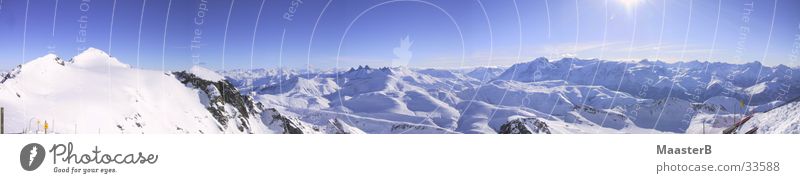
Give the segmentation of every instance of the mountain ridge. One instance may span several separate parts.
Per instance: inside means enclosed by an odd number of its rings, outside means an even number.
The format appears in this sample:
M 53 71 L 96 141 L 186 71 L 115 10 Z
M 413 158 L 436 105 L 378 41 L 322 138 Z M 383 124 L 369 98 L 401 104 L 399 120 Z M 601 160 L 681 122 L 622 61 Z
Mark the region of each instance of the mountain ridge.
M 777 98 L 794 98 L 800 96 L 799 69 L 781 65 L 770 67 L 757 62 L 738 64 L 693 61 L 681 63 L 642 60 L 638 62 L 625 62 L 568 58 L 552 61 L 542 57 L 507 67 L 478 67 L 471 69 L 420 69 L 401 67 L 376 68 L 361 66 L 339 71 L 299 71 L 288 69 L 266 69 L 215 71 L 195 65 L 184 71 L 167 72 L 132 68 L 98 49 L 90 48 L 66 62 L 52 53 L 21 65 L 2 75 L 0 82 L 0 105 L 8 106 L 9 121 L 16 122 L 10 129 L 27 133 L 39 133 L 28 121 L 57 121 L 59 128 L 56 133 L 94 132 L 103 133 L 513 133 L 523 132 L 570 133 L 702 133 L 719 131 L 732 123 L 736 116 L 748 112 L 765 112 L 787 104 Z M 743 108 L 739 104 L 752 97 Z M 70 129 L 62 126 L 82 126 Z M 756 76 L 757 70 L 764 73 Z

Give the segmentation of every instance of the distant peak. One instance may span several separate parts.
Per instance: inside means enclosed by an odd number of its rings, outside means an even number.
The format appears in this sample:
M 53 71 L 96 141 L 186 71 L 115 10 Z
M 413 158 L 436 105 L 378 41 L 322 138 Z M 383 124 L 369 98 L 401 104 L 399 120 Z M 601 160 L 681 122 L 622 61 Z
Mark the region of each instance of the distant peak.
M 539 57 L 533 60 L 534 61 L 519 63 L 514 65 L 517 65 L 529 67 L 536 67 L 544 65 L 549 65 L 550 63 L 548 59 L 544 57 Z
M 111 57 L 107 53 L 99 49 L 93 47 L 89 47 L 80 54 L 78 55 L 89 54 L 96 54 L 103 55 L 109 57 Z
M 203 79 L 215 82 L 224 80 L 225 78 L 221 75 L 214 71 L 198 65 L 193 65 L 187 72 L 191 73 L 200 78 Z
M 47 54 L 41 57 L 42 58 L 55 59 L 53 60 L 58 59 L 60 58 L 55 54 L 51 53 L 50 53 Z
M 369 71 L 373 69 L 371 68 L 367 65 L 364 66 L 360 65 L 356 68 L 351 67 L 349 71 L 348 69 L 348 72 L 361 71 Z
M 22 64 L 26 67 L 37 67 L 44 66 L 50 64 L 54 64 L 56 63 L 60 65 L 63 65 L 63 63 L 57 55 L 50 53 L 49 54 L 39 57 L 31 61 L 24 64 Z
M 101 50 L 96 48 L 90 47 L 85 50 L 73 58 L 73 61 L 76 66 L 83 67 L 112 67 L 125 68 L 129 68 L 130 66 L 121 62 L 120 61 Z
M 760 61 L 756 60 L 748 63 L 746 64 L 749 65 L 761 66 L 762 64 Z
M 48 62 L 55 62 L 60 64 L 63 65 L 63 63 L 60 58 L 60 57 L 55 54 L 51 53 L 47 53 L 49 54 L 43 56 L 36 59 L 34 60 L 42 60 Z
M 92 58 L 97 59 L 111 59 L 112 57 L 107 53 L 99 49 L 92 47 L 90 47 L 80 53 L 74 57 L 73 58 L 74 60 L 83 59 L 88 59 Z

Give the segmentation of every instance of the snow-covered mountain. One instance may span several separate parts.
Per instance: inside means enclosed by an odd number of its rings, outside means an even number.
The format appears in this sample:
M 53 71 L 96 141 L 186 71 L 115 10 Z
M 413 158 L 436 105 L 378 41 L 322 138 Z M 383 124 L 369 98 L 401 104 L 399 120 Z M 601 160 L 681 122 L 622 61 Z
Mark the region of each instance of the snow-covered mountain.
M 782 99 L 800 96 L 799 69 L 784 66 L 768 67 L 756 62 L 741 64 L 698 62 L 667 63 L 656 61 L 624 62 L 567 58 L 555 61 L 539 58 L 530 62 L 520 63 L 504 69 L 483 67 L 467 70 L 388 68 L 373 68 L 362 66 L 341 72 L 295 75 L 266 86 L 242 85 L 238 88 L 251 88 L 256 100 L 299 114 L 302 120 L 314 124 L 324 125 L 332 118 L 344 123 L 359 122 L 364 118 L 420 125 L 460 133 L 506 133 L 509 127 L 533 129 L 537 126 L 546 126 L 550 133 L 714 133 L 732 124 L 736 116 L 744 113 L 763 111 L 783 103 Z M 234 83 L 247 83 L 235 72 L 225 72 Z M 276 76 L 263 76 L 263 78 L 276 78 Z M 750 104 L 743 107 L 740 103 Z
M 800 109 L 800 98 L 795 98 L 795 99 L 768 111 L 754 114 L 752 118 L 741 127 L 737 133 L 744 133 L 755 128 L 755 132 L 760 134 L 765 133 L 769 134 L 773 133 L 784 134 L 800 134 Z
M 751 105 L 760 105 L 774 101 L 778 96 L 787 94 L 800 95 L 800 82 L 798 69 L 781 65 L 774 67 L 763 66 L 760 62 L 753 62 L 745 64 L 715 63 L 697 61 L 673 63 L 643 60 L 637 63 L 596 60 L 585 60 L 569 58 L 551 62 L 544 58 L 539 58 L 531 62 L 516 64 L 512 66 L 495 79 L 500 80 L 512 80 L 526 82 L 562 80 L 572 85 L 596 85 L 631 94 L 642 94 L 640 98 L 661 99 L 668 96 L 695 102 L 701 102 L 716 96 L 725 96 L 743 99 L 752 97 Z M 643 88 L 647 89 L 642 93 Z
M 229 78 L 232 78 L 228 81 L 237 86 L 248 86 L 237 88 L 243 92 L 248 92 L 254 87 L 264 87 L 277 84 L 282 80 L 287 80 L 285 79 L 291 78 L 300 74 L 298 71 L 289 69 L 256 69 L 250 70 L 236 69 L 238 70 L 220 71 L 219 73 Z
M 55 55 L 50 54 L 21 65 L 3 77 L 0 87 L 0 105 L 6 109 L 6 133 L 41 133 L 45 131 L 44 123 L 48 124 L 48 133 L 290 133 L 312 132 L 311 128 L 296 130 L 296 127 L 309 126 L 298 120 L 286 117 L 276 111 L 253 101 L 251 97 L 242 94 L 222 76 L 213 71 L 196 66 L 187 71 L 169 72 L 132 68 L 98 49 L 90 48 L 66 62 Z
M 233 70 L 216 72 L 196 65 L 184 71 L 161 71 L 133 68 L 97 49 L 89 49 L 67 61 L 53 55 L 47 55 L 21 65 L 0 77 L 0 105 L 6 108 L 6 131 L 14 133 L 40 133 L 45 120 L 50 126 L 49 132 L 62 133 L 327 133 L 346 134 L 369 133 L 686 133 L 718 133 L 730 126 L 745 113 L 756 113 L 754 125 L 759 125 L 759 133 L 796 133 L 796 116 L 784 115 L 785 120 L 772 120 L 781 114 L 798 113 L 795 101 L 784 104 L 783 100 L 800 97 L 800 69 L 783 66 L 768 67 L 756 62 L 741 64 L 698 62 L 667 63 L 656 61 L 624 62 L 567 58 L 555 61 L 541 58 L 507 67 L 483 67 L 472 69 L 448 69 L 374 68 L 363 66 L 340 71 L 299 71 L 288 69 Z

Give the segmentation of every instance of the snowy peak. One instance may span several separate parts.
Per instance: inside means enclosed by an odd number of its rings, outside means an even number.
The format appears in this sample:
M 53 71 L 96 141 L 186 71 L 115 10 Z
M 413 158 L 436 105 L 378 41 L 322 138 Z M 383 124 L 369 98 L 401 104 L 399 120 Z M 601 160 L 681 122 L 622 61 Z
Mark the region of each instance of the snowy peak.
M 19 67 L 20 69 L 29 70 L 37 70 L 60 66 L 64 66 L 64 63 L 57 55 L 53 54 L 47 54 L 47 55 L 37 58 L 24 64 Z
M 58 68 L 63 68 L 63 66 L 72 66 L 80 68 L 90 69 L 100 71 L 107 72 L 107 69 L 114 68 L 130 68 L 130 66 L 121 62 L 115 58 L 110 56 L 105 52 L 95 48 L 89 48 L 74 57 L 69 62 L 65 62 L 58 56 L 51 53 L 25 63 L 10 73 L 19 73 L 20 70 L 44 72 Z
M 63 62 L 61 62 L 59 57 L 56 55 L 51 53 L 46 55 L 35 59 L 23 65 L 27 65 L 31 66 L 35 65 L 54 64 L 59 64 L 63 65 Z
M 3 75 L 0 81 L 0 106 L 5 106 L 6 132 L 21 133 L 43 133 L 40 127 L 31 126 L 26 122 L 33 119 L 40 121 L 59 122 L 57 126 L 71 126 L 74 128 L 54 128 L 48 133 L 244 133 L 310 133 L 319 127 L 311 127 L 301 121 L 284 116 L 273 109 L 262 115 L 267 110 L 262 103 L 253 100 L 251 96 L 244 95 L 230 83 L 217 73 L 198 66 L 186 71 L 167 73 L 159 71 L 131 68 L 100 50 L 91 48 L 76 56 L 69 62 L 63 62 L 55 55 L 47 55 L 21 65 L 12 71 Z M 285 126 L 297 127 L 287 131 Z
M 388 68 L 374 69 L 367 65 L 368 66 L 360 66 L 357 68 L 351 68 L 347 71 L 340 74 L 344 77 L 352 79 L 359 78 L 368 78 L 376 76 L 376 74 L 384 76 L 391 75 L 392 73 L 391 69 Z
M 540 71 L 546 68 L 552 68 L 551 64 L 548 59 L 543 57 L 539 57 L 532 61 L 528 62 L 515 64 L 510 67 L 503 72 L 496 78 L 506 80 L 531 81 L 539 78 L 533 74 L 541 74 Z
M 215 82 L 220 81 L 225 79 L 224 77 L 216 72 L 206 68 L 198 65 L 193 65 L 187 72 L 191 73 L 200 78 L 203 79 Z
M 103 51 L 95 48 L 89 48 L 84 51 L 78 55 L 72 58 L 72 61 L 75 66 L 86 68 L 107 68 L 111 67 L 116 68 L 130 68 L 130 66 L 121 62 L 115 58 L 110 56 L 110 55 Z
M 499 76 L 499 75 L 503 73 L 504 69 L 500 68 L 492 67 L 478 67 L 469 72 L 464 75 L 484 82 L 492 79 Z

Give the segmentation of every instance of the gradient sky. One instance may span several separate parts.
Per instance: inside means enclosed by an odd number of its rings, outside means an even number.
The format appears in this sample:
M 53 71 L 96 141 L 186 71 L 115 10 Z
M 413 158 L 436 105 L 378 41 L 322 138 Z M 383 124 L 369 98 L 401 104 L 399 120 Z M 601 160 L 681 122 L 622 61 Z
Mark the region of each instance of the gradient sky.
M 104 50 L 128 64 L 149 69 L 163 69 L 182 70 L 198 63 L 214 69 L 262 68 L 266 67 L 317 68 L 343 68 L 360 65 L 387 66 L 397 57 L 393 51 L 407 35 L 413 42 L 409 66 L 448 68 L 463 66 L 507 65 L 543 56 L 551 58 L 570 57 L 622 60 L 658 59 L 673 62 L 679 60 L 705 60 L 738 63 L 758 60 L 767 65 L 783 64 L 797 67 L 797 60 L 791 60 L 792 48 L 800 46 L 800 1 L 789 0 L 771 1 L 729 0 L 696 0 L 692 1 L 630 0 L 549 0 L 488 0 L 480 1 L 458 0 L 402 1 L 370 0 L 304 0 L 296 6 L 291 21 L 283 17 L 297 1 L 279 0 L 147 0 L 118 0 L 114 9 L 115 0 L 0 0 L 0 70 L 5 70 L 51 52 L 67 59 L 79 53 L 81 48 L 94 47 Z M 86 31 L 86 43 L 77 43 L 82 31 Z M 87 16 L 85 29 L 81 28 L 80 16 Z M 202 25 L 194 23 L 198 15 L 204 15 Z M 194 38 L 200 41 L 196 50 L 190 47 Z M 753 11 L 748 15 L 746 10 L 752 2 Z M 195 37 L 195 30 L 200 30 L 202 35 Z

